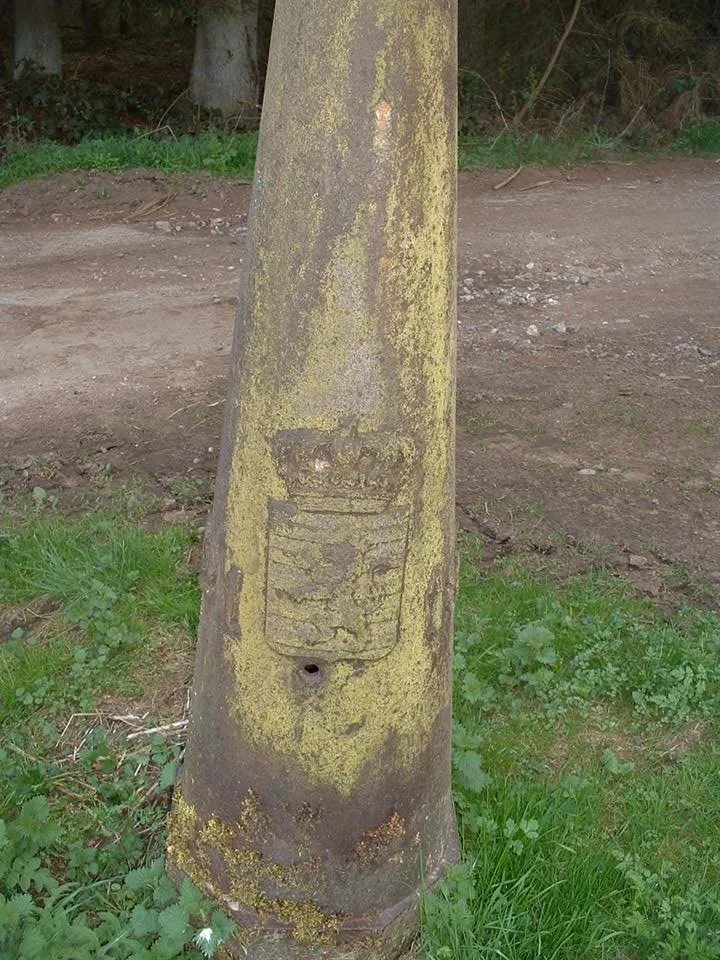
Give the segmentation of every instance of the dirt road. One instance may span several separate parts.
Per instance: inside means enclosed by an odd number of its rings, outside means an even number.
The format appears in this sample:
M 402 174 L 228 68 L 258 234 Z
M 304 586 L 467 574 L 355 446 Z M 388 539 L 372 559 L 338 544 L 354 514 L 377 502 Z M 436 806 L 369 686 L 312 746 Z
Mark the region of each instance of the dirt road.
M 460 177 L 458 498 L 460 526 L 484 535 L 487 561 L 508 552 L 559 575 L 609 562 L 651 596 L 674 603 L 687 595 L 716 606 L 720 589 L 720 165 L 709 160 L 593 167 L 570 172 L 527 170 L 501 190 L 502 171 Z M 22 184 L 0 193 L 0 480 L 8 499 L 40 485 L 51 495 L 76 503 L 131 480 L 158 488 L 166 514 L 201 512 L 214 469 L 250 189 L 242 183 L 132 171 L 119 175 L 78 173 Z

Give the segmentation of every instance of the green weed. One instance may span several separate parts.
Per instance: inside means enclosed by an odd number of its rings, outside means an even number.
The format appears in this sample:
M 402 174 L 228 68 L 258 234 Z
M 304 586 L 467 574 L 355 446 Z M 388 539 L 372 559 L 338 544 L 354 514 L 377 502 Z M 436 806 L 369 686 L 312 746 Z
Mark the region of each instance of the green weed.
M 167 810 L 182 746 L 172 727 L 154 733 L 151 718 L 101 708 L 104 696 L 122 702 L 142 695 L 146 660 L 157 661 L 150 682 L 157 682 L 158 654 L 171 655 L 170 643 L 187 648 L 197 620 L 198 594 L 196 578 L 185 569 L 187 556 L 196 539 L 194 532 L 174 526 L 157 534 L 142 533 L 118 517 L 92 513 L 72 524 L 44 511 L 45 505 L 24 524 L 16 523 L 0 537 L 0 602 L 24 620 L 0 646 L 0 954 L 6 960 L 94 960 L 99 957 L 162 960 L 212 956 L 233 927 L 228 918 L 186 881 L 178 891 L 164 871 L 162 856 Z
M 715 155 L 720 154 L 720 122 L 706 122 L 689 125 L 680 130 L 677 136 L 676 144 L 678 149 L 691 155 Z
M 178 891 L 165 872 L 161 858 L 149 865 L 98 879 L 98 857 L 90 847 L 61 845 L 61 831 L 53 820 L 47 798 L 39 796 L 25 802 L 16 818 L 7 822 L 0 819 L 0 954 L 9 960 L 91 960 L 101 957 L 140 960 L 169 960 L 182 957 L 211 956 L 232 931 L 231 921 L 186 880 Z M 57 880 L 57 874 L 64 870 L 67 879 Z
M 640 154 L 653 155 L 715 155 L 720 153 L 720 122 L 709 121 L 684 127 L 659 139 L 649 140 L 635 139 L 632 144 L 599 130 L 579 130 L 557 135 L 506 131 L 498 135 L 473 135 L 461 136 L 459 142 L 459 165 L 461 170 L 470 170 L 485 166 L 516 167 L 521 165 L 538 166 L 572 167 L 611 159 L 635 157 Z
M 464 569 L 457 609 L 454 780 L 464 857 L 425 903 L 423 945 L 424 960 L 579 960 L 615 960 L 622 955 L 638 960 L 708 960 L 720 956 L 720 765 L 711 732 L 720 722 L 720 618 L 690 609 L 664 621 L 650 604 L 635 599 L 626 584 L 606 574 L 569 581 L 562 590 L 506 563 L 501 572 L 483 575 L 469 562 Z
M 459 166 L 461 170 L 470 170 L 485 166 L 500 167 L 516 167 L 521 165 L 554 166 L 574 166 L 598 161 L 611 155 L 622 153 L 624 149 L 622 144 L 608 136 L 597 134 L 591 131 L 569 136 L 546 136 L 538 133 L 524 134 L 507 131 L 499 135 L 469 135 L 461 137 L 459 143 Z

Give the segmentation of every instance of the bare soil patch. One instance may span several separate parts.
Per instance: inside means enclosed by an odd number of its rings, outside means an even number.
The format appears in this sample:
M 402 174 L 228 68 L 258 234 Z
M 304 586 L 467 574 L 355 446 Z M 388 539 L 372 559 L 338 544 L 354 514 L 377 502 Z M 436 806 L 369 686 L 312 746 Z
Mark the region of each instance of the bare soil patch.
M 461 527 L 485 537 L 487 562 L 510 552 L 557 575 L 610 563 L 648 595 L 674 605 L 686 598 L 718 606 L 720 580 L 720 165 L 700 160 L 599 166 L 565 173 L 529 169 L 499 191 L 504 172 L 490 171 L 460 177 L 458 432 L 458 514 Z M 239 273 L 242 265 L 250 186 L 234 181 L 130 171 L 121 174 L 75 173 L 18 185 L 0 193 L 0 478 L 7 499 L 39 487 L 76 507 L 122 483 L 146 484 L 160 493 L 163 519 L 202 517 L 214 474 Z

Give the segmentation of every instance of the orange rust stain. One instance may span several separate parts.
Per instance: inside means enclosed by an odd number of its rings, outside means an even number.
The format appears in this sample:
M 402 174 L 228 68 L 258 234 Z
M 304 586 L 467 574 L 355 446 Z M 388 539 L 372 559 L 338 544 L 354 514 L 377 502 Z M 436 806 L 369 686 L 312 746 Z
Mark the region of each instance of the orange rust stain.
M 379 130 L 388 130 L 390 126 L 392 107 L 387 101 L 381 101 L 378 105 L 376 112 Z
M 376 123 L 375 146 L 376 150 L 382 150 L 387 147 L 391 125 L 392 107 L 390 103 L 386 101 L 380 101 L 376 109 Z
M 356 845 L 355 852 L 358 858 L 367 862 L 372 863 L 378 859 L 383 850 L 391 844 L 393 840 L 401 839 L 405 834 L 405 820 L 394 810 L 385 823 L 374 829 L 369 830 Z

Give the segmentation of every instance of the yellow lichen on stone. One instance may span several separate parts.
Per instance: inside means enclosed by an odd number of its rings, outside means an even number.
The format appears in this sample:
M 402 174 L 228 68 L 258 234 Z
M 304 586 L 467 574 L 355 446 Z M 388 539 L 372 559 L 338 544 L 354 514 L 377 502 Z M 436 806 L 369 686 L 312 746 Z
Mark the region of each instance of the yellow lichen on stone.
M 302 944 L 322 944 L 332 942 L 342 919 L 339 915 L 328 915 L 312 902 L 295 902 L 287 901 L 268 901 L 268 908 L 283 921 L 291 925 L 293 938 Z
M 406 360 L 398 366 L 408 396 L 416 395 L 418 409 L 424 410 L 426 444 L 419 473 L 423 480 L 417 536 L 410 543 L 406 583 L 409 616 L 420 619 L 427 615 L 423 610 L 431 570 L 437 570 L 448 550 L 448 529 L 432 506 L 449 502 L 452 489 L 454 398 L 453 376 L 455 344 L 455 220 L 448 217 L 448 194 L 455 175 L 454 129 L 448 129 L 448 115 L 438 77 L 450 54 L 449 44 L 454 42 L 441 15 L 428 16 L 422 25 L 410 22 L 406 27 L 417 42 L 412 54 L 412 67 L 419 100 L 426 106 L 419 118 L 403 118 L 397 137 L 413 155 L 397 167 L 400 173 L 390 196 L 387 233 L 390 264 L 389 283 L 396 296 L 387 297 L 390 302 L 405 298 L 404 312 L 390 328 L 396 331 L 397 349 Z M 443 598 L 440 594 L 432 614 L 435 628 L 439 627 Z M 424 625 L 418 622 L 414 629 L 422 629 Z
M 241 834 L 215 816 L 202 823 L 195 809 L 178 794 L 175 798 L 169 826 L 168 858 L 171 864 L 189 877 L 200 888 L 220 901 L 233 902 L 254 913 L 261 919 L 272 919 L 290 926 L 289 936 L 301 943 L 329 943 L 343 918 L 339 914 L 328 914 L 308 896 L 316 886 L 318 865 L 315 861 L 299 867 L 269 862 L 256 851 L 243 846 Z M 210 858 L 211 852 L 220 857 L 226 872 L 226 888 L 220 893 L 211 879 Z M 284 896 L 268 897 L 268 885 L 284 892 Z
M 339 240 L 319 281 L 320 302 L 309 321 L 309 340 L 302 346 L 305 356 L 301 375 L 287 386 L 294 418 L 336 430 L 338 419 L 355 417 L 361 429 L 369 430 L 377 426 L 378 408 L 382 401 L 383 380 L 380 368 L 380 344 L 376 318 L 368 301 L 368 272 L 371 255 L 372 234 L 377 215 L 376 205 L 358 208 L 351 231 Z M 328 411 L 332 412 L 333 419 L 328 423 Z
M 248 307 L 253 316 L 241 368 L 249 375 L 237 385 L 239 416 L 230 476 L 226 527 L 227 565 L 243 571 L 238 613 L 240 636 L 224 638 L 234 677 L 231 719 L 248 739 L 300 766 L 310 780 L 349 796 L 362 778 L 383 776 L 376 759 L 392 741 L 400 764 L 411 771 L 449 694 L 446 676 L 439 676 L 428 636 L 440 629 L 452 531 L 445 505 L 451 500 L 452 376 L 454 344 L 454 228 L 449 201 L 455 158 L 443 89 L 438 78 L 453 41 L 445 17 L 414 10 L 391 13 L 394 31 L 375 59 L 375 80 L 356 107 L 372 137 L 378 104 L 386 103 L 383 123 L 392 123 L 392 134 L 381 142 L 391 159 L 389 183 L 380 180 L 375 199 L 358 201 L 340 236 L 326 230 L 325 199 L 313 194 L 313 184 L 330 177 L 332 158 L 353 124 L 347 113 L 350 53 L 359 6 L 354 0 L 329 33 L 327 60 L 308 65 L 298 111 L 308 123 L 293 125 L 292 134 L 301 140 L 283 147 L 290 160 L 269 164 L 275 175 L 288 177 L 282 208 L 276 199 L 258 226 L 258 251 Z M 304 428 L 334 433 L 349 419 L 359 431 L 379 430 L 397 418 L 398 392 L 422 439 L 416 483 L 405 483 L 394 504 L 412 509 L 398 641 L 385 659 L 364 663 L 361 670 L 342 663 L 324 665 L 322 683 L 312 688 L 297 683 L 298 664 L 273 652 L 264 638 L 269 500 L 291 500 L 274 462 L 269 441 L 280 430 Z M 297 314 L 298 341 L 282 344 L 272 336 L 279 278 L 292 285 L 287 265 L 301 262 L 296 239 L 278 233 L 287 228 L 286 206 L 307 211 L 305 263 L 320 264 L 315 301 Z M 389 92 L 405 70 L 411 69 L 423 109 L 416 118 L 396 110 Z M 384 367 L 383 338 L 393 344 L 394 368 Z M 382 287 L 385 315 L 378 317 L 373 299 Z M 411 63 L 394 63 L 392 52 L 404 49 Z M 308 88 L 323 92 L 313 114 Z M 310 155 L 314 168 L 303 166 Z
M 213 889 L 209 867 L 206 856 L 197 847 L 196 841 L 200 825 L 196 809 L 186 801 L 176 789 L 169 821 L 167 853 L 169 863 L 190 878 L 197 887 L 212 895 Z
M 192 847 L 197 830 L 197 815 L 195 809 L 176 791 L 172 809 L 169 819 L 169 837 L 167 847 L 168 858 L 180 869 L 187 872 L 188 865 L 194 861 Z
M 241 813 L 238 819 L 238 827 L 245 836 L 251 839 L 255 838 L 260 831 L 266 826 L 268 819 L 262 808 L 262 805 L 259 797 L 253 790 L 249 790 L 242 803 Z

